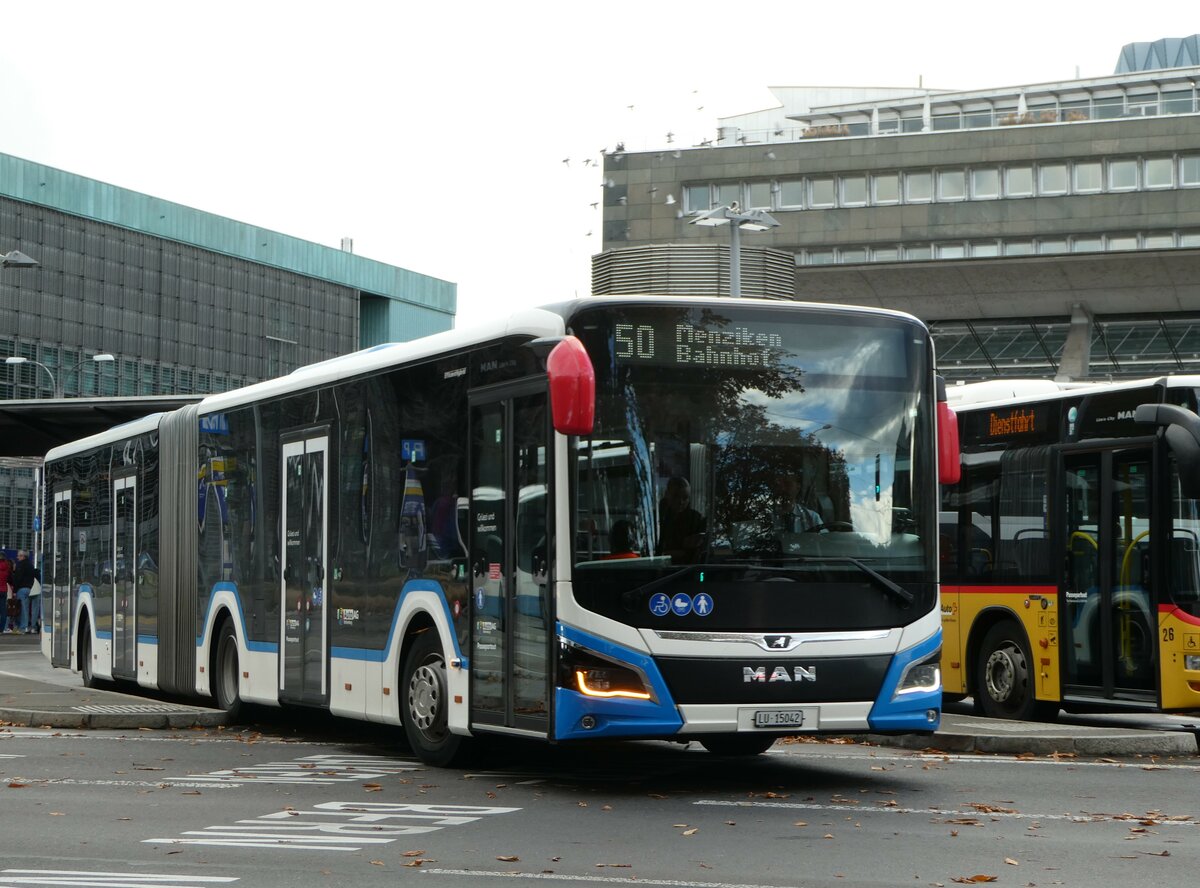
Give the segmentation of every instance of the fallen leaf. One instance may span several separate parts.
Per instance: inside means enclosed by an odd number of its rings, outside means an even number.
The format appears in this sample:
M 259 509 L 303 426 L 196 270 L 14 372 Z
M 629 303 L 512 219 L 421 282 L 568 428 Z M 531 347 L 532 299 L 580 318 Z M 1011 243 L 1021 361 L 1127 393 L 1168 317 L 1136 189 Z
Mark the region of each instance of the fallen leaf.
M 1019 865 L 1018 861 L 1014 859 L 1009 857 L 1004 857 L 1004 863 L 1008 865 L 1015 866 Z
M 520 860 L 519 856 L 513 855 L 502 855 L 496 857 L 497 860 L 505 862 L 516 862 Z
M 376 860 L 372 859 L 374 860 L 370 860 L 370 864 L 382 867 L 386 864 L 381 860 Z
M 381 791 L 383 787 L 378 783 L 364 783 L 363 786 L 364 790 L 370 792 Z
M 419 850 L 411 850 L 403 852 L 401 856 L 406 857 L 419 857 L 425 853 L 426 853 L 424 849 Z
M 682 835 L 686 836 L 690 836 L 695 834 L 698 832 L 698 828 L 692 828 L 684 831 Z
M 608 867 L 613 868 L 631 868 L 632 864 L 626 863 L 600 863 L 593 866 L 600 868 Z
M 976 875 L 965 877 L 956 877 L 951 880 L 956 883 L 965 884 L 984 883 L 997 881 L 998 877 L 990 875 L 976 874 Z
M 1151 856 L 1169 857 L 1171 853 L 1167 850 L 1164 850 L 1160 852 L 1141 852 L 1144 854 Z

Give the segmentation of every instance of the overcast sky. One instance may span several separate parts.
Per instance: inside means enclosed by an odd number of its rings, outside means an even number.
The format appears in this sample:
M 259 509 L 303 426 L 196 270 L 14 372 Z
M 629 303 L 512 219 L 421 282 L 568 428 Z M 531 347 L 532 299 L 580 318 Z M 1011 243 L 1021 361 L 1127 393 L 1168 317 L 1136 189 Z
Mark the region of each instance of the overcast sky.
M 1127 11 L 1023 0 L 982 3 L 685 2 L 382 2 L 152 2 L 40 0 L 30 5 L 6 1 L 0 59 L 0 151 L 332 247 L 351 236 L 355 253 L 457 283 L 460 326 L 506 311 L 588 294 L 591 255 L 600 250 L 600 171 L 583 163 L 622 141 L 629 150 L 662 148 L 669 130 L 684 146 L 714 134 L 718 117 L 772 106 L 768 86 L 817 85 L 985 88 L 1112 74 L 1122 45 L 1200 32 L 1200 15 L 1184 21 L 1189 3 L 1145 0 Z

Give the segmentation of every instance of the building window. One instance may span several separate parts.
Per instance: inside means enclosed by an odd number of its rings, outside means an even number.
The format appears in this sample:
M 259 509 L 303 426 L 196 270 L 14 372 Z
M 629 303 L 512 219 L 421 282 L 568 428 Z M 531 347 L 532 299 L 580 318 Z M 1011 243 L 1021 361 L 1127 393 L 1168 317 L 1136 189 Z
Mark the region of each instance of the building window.
M 703 212 L 712 209 L 710 189 L 709 185 L 689 185 L 684 187 L 685 211 L 691 213 Z
M 767 182 L 754 182 L 747 185 L 746 189 L 749 208 L 767 209 L 771 209 L 771 183 Z
M 839 261 L 844 264 L 863 263 L 867 261 L 867 252 L 865 248 L 859 247 L 854 247 L 850 248 L 842 248 L 839 252 Z
M 1033 195 L 1033 169 L 1029 166 L 1006 167 L 1005 174 L 1005 197 L 1025 197 Z
M 1046 164 L 1038 166 L 1038 174 L 1039 194 L 1046 195 L 1066 194 L 1067 190 L 1067 166 L 1063 164 Z
M 741 191 L 742 191 L 741 183 L 735 182 L 727 182 L 716 184 L 716 206 L 729 206 L 736 202 L 740 204 L 742 197 Z
M 1200 155 L 1185 155 L 1180 158 L 1180 184 L 1183 186 L 1195 186 L 1200 185 Z
M 1137 161 L 1130 159 L 1109 161 L 1108 168 L 1108 187 L 1110 191 L 1122 191 L 1133 190 L 1137 188 Z
M 965 258 L 965 249 L 963 243 L 942 243 L 936 245 L 936 257 L 939 259 L 960 259 Z
M 1174 188 L 1174 160 L 1168 156 L 1159 158 L 1148 158 L 1143 161 L 1144 188 L 1149 189 Z
M 874 247 L 871 252 L 872 261 L 877 262 L 894 262 L 899 260 L 899 250 L 895 247 Z
M 807 253 L 808 265 L 829 265 L 834 263 L 835 257 L 833 250 L 814 250 Z
M 1191 89 L 1166 91 L 1162 92 L 1162 111 L 1166 114 L 1191 113 L 1194 109 Z
M 976 258 L 995 257 L 1001 255 L 998 241 L 979 241 L 971 243 L 970 248 L 971 256 Z
M 904 254 L 905 259 L 909 261 L 922 261 L 932 259 L 931 245 L 925 244 L 923 245 L 914 245 L 905 247 Z
M 966 182 L 964 170 L 939 170 L 937 174 L 937 195 L 939 201 L 956 201 L 966 199 Z
M 1074 164 L 1072 169 L 1073 181 L 1073 189 L 1075 193 L 1094 193 L 1102 190 L 1102 164 L 1097 160 L 1096 162 L 1078 162 Z
M 1138 237 L 1135 235 L 1112 235 L 1107 238 L 1105 248 L 1110 251 L 1125 250 L 1134 250 L 1138 249 Z
M 902 133 L 918 133 L 924 131 L 924 121 L 922 116 L 903 116 L 900 121 Z
M 1098 252 L 1103 250 L 1104 246 L 1102 237 L 1096 236 L 1078 236 L 1071 239 L 1071 250 L 1076 253 L 1085 252 Z
M 1095 98 L 1093 100 L 1093 110 L 1095 119 L 1113 119 L 1122 117 L 1124 114 L 1124 104 L 1123 97 L 1118 95 Z
M 1173 248 L 1175 244 L 1175 239 L 1174 234 L 1156 234 L 1145 236 L 1143 242 L 1144 249 L 1166 249 Z
M 937 114 L 933 115 L 931 120 L 933 130 L 938 131 L 942 131 L 957 130 L 962 128 L 962 119 L 959 112 L 950 112 L 952 113 Z
M 998 168 L 993 167 L 989 168 L 977 168 L 971 170 L 971 197 L 976 200 L 993 199 L 1000 197 L 1000 178 Z
M 899 202 L 899 175 L 895 173 L 873 174 L 872 180 L 874 200 L 875 204 L 894 204 Z
M 810 179 L 809 208 L 831 208 L 836 206 L 834 184 L 834 179 L 828 176 Z
M 865 206 L 868 200 L 867 183 L 866 175 L 860 175 L 844 176 L 840 177 L 841 193 L 842 206 Z
M 1040 238 L 1037 243 L 1037 252 L 1040 254 L 1057 254 L 1067 252 L 1068 245 L 1066 238 Z
M 803 208 L 803 189 L 804 183 L 802 179 L 792 179 L 790 180 L 780 180 L 779 185 L 779 206 L 789 208 Z
M 1034 246 L 1032 240 L 1015 240 L 1004 243 L 1004 255 L 1008 256 L 1019 255 L 1030 255 L 1034 253 Z
M 1200 247 L 1200 232 L 1181 232 L 1179 235 L 1179 248 L 1191 248 Z
M 932 198 L 932 176 L 930 172 L 919 172 L 905 173 L 904 178 L 905 192 L 904 190 L 905 201 L 910 203 L 929 202 Z

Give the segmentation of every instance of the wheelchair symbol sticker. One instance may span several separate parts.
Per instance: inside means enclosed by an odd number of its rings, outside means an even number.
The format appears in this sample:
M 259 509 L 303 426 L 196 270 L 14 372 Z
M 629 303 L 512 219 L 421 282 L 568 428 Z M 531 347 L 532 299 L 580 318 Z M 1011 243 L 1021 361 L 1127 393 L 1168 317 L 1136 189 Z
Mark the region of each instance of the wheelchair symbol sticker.
M 662 592 L 653 594 L 649 601 L 649 607 L 653 615 L 660 617 L 667 615 L 671 608 L 669 596 Z
M 673 613 L 679 616 L 685 616 L 692 610 L 693 602 L 691 597 L 685 593 L 677 593 L 671 600 L 671 609 Z

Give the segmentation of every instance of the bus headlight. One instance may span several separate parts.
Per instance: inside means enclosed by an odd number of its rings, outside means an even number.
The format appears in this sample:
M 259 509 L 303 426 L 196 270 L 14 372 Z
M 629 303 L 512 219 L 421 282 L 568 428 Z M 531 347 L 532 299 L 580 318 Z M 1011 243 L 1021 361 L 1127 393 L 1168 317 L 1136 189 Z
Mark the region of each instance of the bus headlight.
M 560 649 L 558 685 L 590 697 L 647 700 L 654 699 L 648 683 L 640 671 L 630 665 L 617 662 L 569 643 L 562 643 Z
M 894 696 L 898 697 L 907 694 L 938 691 L 941 687 L 940 664 L 941 651 L 939 650 L 929 656 L 911 663 L 906 666 L 900 676 Z

